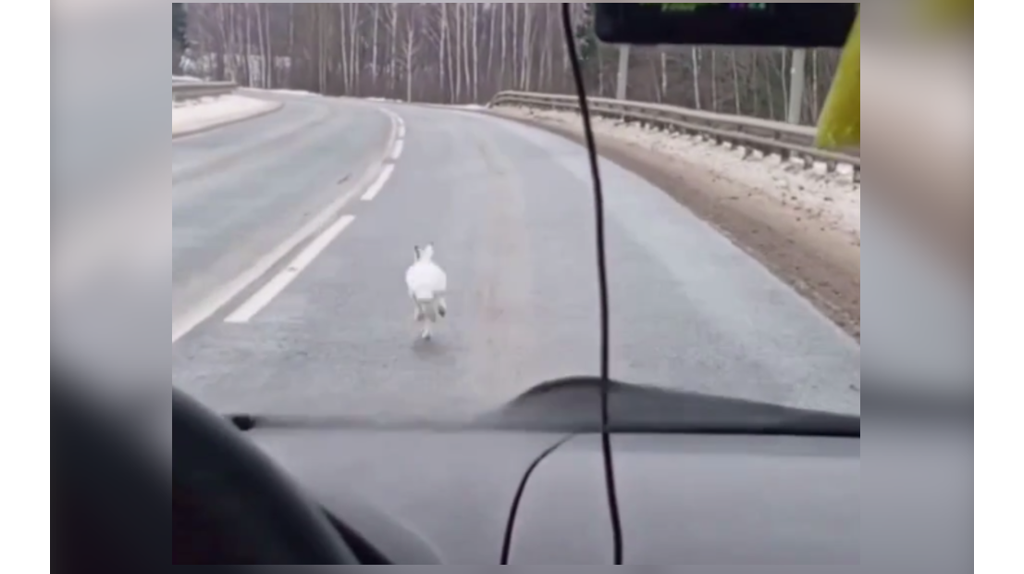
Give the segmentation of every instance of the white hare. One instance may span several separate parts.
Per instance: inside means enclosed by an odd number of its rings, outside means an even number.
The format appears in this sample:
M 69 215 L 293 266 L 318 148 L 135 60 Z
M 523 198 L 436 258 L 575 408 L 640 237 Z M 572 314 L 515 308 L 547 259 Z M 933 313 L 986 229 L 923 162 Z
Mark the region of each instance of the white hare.
M 447 276 L 443 269 L 433 261 L 434 249 L 431 243 L 424 247 L 414 246 L 414 261 L 406 273 L 406 281 L 409 294 L 415 305 L 414 320 L 421 326 L 421 338 L 426 340 L 431 338 L 433 325 L 440 319 L 447 315 L 447 308 L 445 298 L 447 287 Z

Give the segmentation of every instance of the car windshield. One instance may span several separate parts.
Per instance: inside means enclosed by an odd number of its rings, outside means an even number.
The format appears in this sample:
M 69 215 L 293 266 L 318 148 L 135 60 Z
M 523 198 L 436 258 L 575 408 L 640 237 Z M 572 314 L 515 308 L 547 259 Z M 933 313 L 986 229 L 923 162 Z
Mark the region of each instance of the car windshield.
M 601 334 L 593 187 L 558 3 L 360 3 L 326 4 L 174 3 L 174 56 L 172 74 L 172 383 L 219 412 L 430 420 L 470 416 L 498 407 L 546 380 L 600 373 Z M 860 414 L 860 159 L 857 151 L 827 154 L 814 149 L 814 128 L 835 74 L 841 51 L 822 49 L 610 46 L 597 41 L 586 3 L 575 5 L 576 37 L 601 154 L 609 291 L 611 376 L 618 381 L 842 413 Z

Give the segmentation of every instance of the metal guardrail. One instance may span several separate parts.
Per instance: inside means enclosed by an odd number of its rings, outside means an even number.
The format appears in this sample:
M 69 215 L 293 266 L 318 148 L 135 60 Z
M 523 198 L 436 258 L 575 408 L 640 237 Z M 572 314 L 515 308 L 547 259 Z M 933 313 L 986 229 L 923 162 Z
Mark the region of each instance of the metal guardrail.
M 233 93 L 238 87 L 234 82 L 172 82 L 172 101 L 180 101 L 225 95 Z
M 816 128 L 741 116 L 720 114 L 661 104 L 591 97 L 589 101 L 592 114 L 631 123 L 641 123 L 672 131 L 700 136 L 719 145 L 728 144 L 743 148 L 745 158 L 755 151 L 788 159 L 802 160 L 806 168 L 810 168 L 816 163 L 825 163 L 829 172 L 834 172 L 841 163 L 854 167 L 855 181 L 860 181 L 860 162 L 859 151 L 845 153 L 822 150 L 815 147 Z M 579 113 L 577 96 L 508 91 L 498 93 L 490 103 L 490 107 L 513 106 L 574 112 Z

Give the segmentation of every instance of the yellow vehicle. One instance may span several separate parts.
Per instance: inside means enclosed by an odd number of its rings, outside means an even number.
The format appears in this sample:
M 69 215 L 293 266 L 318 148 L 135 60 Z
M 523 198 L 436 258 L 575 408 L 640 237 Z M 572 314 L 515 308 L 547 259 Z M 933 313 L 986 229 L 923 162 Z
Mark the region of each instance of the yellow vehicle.
M 833 84 L 825 103 L 818 125 L 817 145 L 824 148 L 838 148 L 860 146 L 860 18 L 858 14 L 843 51 Z

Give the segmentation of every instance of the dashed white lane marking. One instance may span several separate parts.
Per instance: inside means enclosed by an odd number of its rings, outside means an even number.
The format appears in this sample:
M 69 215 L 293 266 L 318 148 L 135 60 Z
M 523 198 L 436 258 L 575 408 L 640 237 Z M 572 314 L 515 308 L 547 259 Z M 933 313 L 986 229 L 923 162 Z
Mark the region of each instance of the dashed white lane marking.
M 341 211 L 344 207 L 356 194 L 365 189 L 374 190 L 378 185 L 382 188 L 393 169 L 393 164 L 388 164 L 378 173 L 374 168 L 365 173 L 355 185 L 271 252 L 259 259 L 255 264 L 233 280 L 222 286 L 198 304 L 189 309 L 180 316 L 172 317 L 172 345 L 207 320 L 270 270 L 291 251 L 314 234 Z M 394 146 L 400 139 L 399 133 L 404 131 L 404 123 L 396 113 L 381 109 L 392 121 L 392 130 L 387 148 L 378 166 L 389 159 Z M 367 187 L 367 181 L 372 181 L 371 187 Z M 375 173 L 377 178 L 369 180 Z M 377 189 L 373 196 L 381 190 Z M 386 172 L 388 177 L 382 177 Z
M 237 324 L 247 323 L 286 289 L 297 277 L 307 267 L 354 221 L 355 216 L 345 215 L 308 245 L 289 265 L 242 305 L 224 321 L 228 323 Z M 373 201 L 382 190 L 394 172 L 395 164 L 391 163 L 385 165 L 376 178 L 361 197 L 362 201 Z M 403 135 L 405 130 L 404 121 L 395 113 L 385 110 L 392 120 L 395 137 L 393 150 L 389 156 L 392 161 L 397 160 L 404 149 Z
M 291 251 L 315 233 L 342 209 L 361 189 L 365 189 L 364 184 L 356 186 L 339 198 L 312 220 L 272 251 L 260 259 L 250 268 L 230 282 L 220 288 L 200 304 L 192 308 L 183 316 L 172 320 L 172 345 L 209 318 L 270 270 Z
M 379 175 L 376 181 L 373 183 L 362 197 L 362 201 L 372 201 L 382 190 L 384 186 L 390 178 L 394 170 L 395 166 L 394 164 L 387 164 Z
M 316 258 L 321 253 L 356 219 L 354 215 L 344 215 L 340 219 L 318 236 L 304 249 L 279 273 L 244 303 L 233 313 L 226 318 L 225 323 L 247 323 L 264 308 L 268 305 L 296 279 Z

